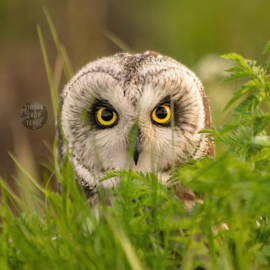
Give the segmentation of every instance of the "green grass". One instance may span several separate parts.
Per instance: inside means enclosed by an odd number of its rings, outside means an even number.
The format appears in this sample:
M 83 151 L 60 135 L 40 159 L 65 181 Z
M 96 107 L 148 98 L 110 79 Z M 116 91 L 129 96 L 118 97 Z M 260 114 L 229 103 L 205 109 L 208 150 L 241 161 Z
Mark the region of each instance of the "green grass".
M 216 159 L 205 158 L 201 160 L 187 162 L 173 172 L 170 182 L 181 182 L 183 187 L 189 188 L 198 193 L 204 193 L 204 204 L 196 204 L 188 215 L 183 209 L 183 205 L 174 197 L 174 192 L 158 182 L 157 176 L 151 173 L 146 174 L 130 171 L 109 171 L 103 180 L 116 176 L 122 177 L 118 189 L 108 191 L 112 205 L 106 205 L 104 193 L 100 189 L 101 203 L 92 209 L 88 205 L 81 189 L 76 184 L 68 158 L 64 161 L 62 173 L 59 169 L 54 147 L 55 169 L 46 180 L 47 185 L 40 185 L 26 172 L 12 155 L 11 156 L 21 171 L 35 186 L 40 193 L 36 194 L 28 190 L 36 211 L 32 211 L 24 201 L 16 196 L 9 188 L 4 178 L 0 182 L 2 196 L 0 204 L 1 231 L 0 238 L 0 269 L 179 269 L 188 270 L 198 268 L 227 270 L 270 269 L 270 165 L 270 143 L 264 130 L 270 120 L 269 111 L 270 106 L 269 95 L 270 89 L 269 78 L 264 69 L 236 54 L 222 56 L 235 62 L 236 66 L 228 71 L 232 74 L 224 81 L 246 77 L 250 78 L 234 95 L 225 109 L 241 97 L 246 97 L 235 109 L 227 125 L 202 132 L 211 133 L 217 146 L 222 149 Z M 40 28 L 38 29 L 56 116 L 58 95 L 53 76 L 47 60 L 45 47 Z M 67 79 L 72 75 L 63 48 L 60 44 L 48 13 L 45 12 L 54 37 Z M 53 175 L 62 185 L 62 195 L 56 193 L 48 187 Z M 221 230 L 220 226 L 225 223 L 230 230 Z M 270 52 L 270 46 L 265 48 L 265 53 Z

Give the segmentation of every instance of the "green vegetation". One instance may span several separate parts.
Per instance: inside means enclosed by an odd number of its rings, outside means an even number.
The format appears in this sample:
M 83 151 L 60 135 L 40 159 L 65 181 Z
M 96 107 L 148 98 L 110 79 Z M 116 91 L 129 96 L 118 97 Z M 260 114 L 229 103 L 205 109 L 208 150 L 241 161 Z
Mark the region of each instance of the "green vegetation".
M 111 206 L 106 205 L 103 191 L 100 190 L 101 204 L 91 209 L 88 205 L 83 193 L 75 182 L 70 164 L 66 156 L 61 174 L 57 162 L 54 150 L 55 167 L 45 186 L 41 186 L 17 163 L 16 158 L 12 157 L 20 169 L 35 186 L 40 193 L 34 194 L 29 190 L 29 197 L 32 197 L 36 212 L 31 211 L 26 202 L 18 198 L 8 187 L 4 179 L 0 181 L 2 197 L 0 204 L 1 233 L 0 240 L 0 269 L 183 269 L 218 269 L 225 270 L 270 269 L 270 172 L 269 168 L 270 154 L 269 150 L 270 142 L 264 130 L 270 119 L 270 88 L 269 77 L 264 69 L 256 65 L 255 61 L 245 60 L 237 54 L 230 54 L 222 57 L 232 60 L 237 65 L 228 70 L 231 74 L 225 81 L 247 77 L 251 79 L 235 92 L 225 109 L 239 99 L 245 97 L 234 109 L 231 119 L 227 125 L 202 131 L 213 135 L 217 147 L 223 147 L 215 160 L 208 158 L 195 161 L 191 160 L 174 170 L 170 182 L 180 181 L 183 187 L 190 188 L 197 193 L 204 193 L 204 203 L 195 205 L 188 215 L 183 209 L 183 205 L 175 197 L 173 191 L 160 184 L 157 177 L 151 173 L 146 174 L 130 171 L 110 171 L 103 180 L 116 176 L 121 177 L 120 187 L 110 191 Z M 55 116 L 57 112 L 56 103 L 58 98 L 52 73 L 47 60 L 45 47 L 39 27 L 38 30 L 51 90 Z M 59 45 L 57 34 L 53 31 L 54 36 L 66 76 L 70 77 L 71 73 L 63 47 Z M 62 185 L 62 196 L 50 189 L 50 180 L 54 175 Z M 230 230 L 219 229 L 225 222 Z M 48 13 L 45 13 L 52 29 L 54 29 Z M 268 53 L 270 49 L 269 43 L 264 52 Z

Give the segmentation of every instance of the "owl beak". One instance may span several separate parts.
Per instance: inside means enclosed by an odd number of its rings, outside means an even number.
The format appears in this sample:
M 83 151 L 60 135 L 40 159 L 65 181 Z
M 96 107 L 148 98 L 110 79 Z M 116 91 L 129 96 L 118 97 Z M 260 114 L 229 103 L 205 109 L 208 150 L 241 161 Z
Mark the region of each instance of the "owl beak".
M 137 166 L 138 160 L 140 155 L 142 151 L 141 145 L 140 143 L 140 139 L 141 131 L 139 126 L 138 125 L 136 139 L 134 147 L 133 155 L 133 159 L 135 163 L 136 167 Z

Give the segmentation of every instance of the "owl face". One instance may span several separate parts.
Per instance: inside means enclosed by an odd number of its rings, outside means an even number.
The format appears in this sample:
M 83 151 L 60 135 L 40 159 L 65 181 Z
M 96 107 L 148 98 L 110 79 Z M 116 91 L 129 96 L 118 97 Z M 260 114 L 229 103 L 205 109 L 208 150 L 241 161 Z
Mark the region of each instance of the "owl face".
M 111 187 L 119 181 L 117 178 L 98 182 L 107 170 L 131 169 L 145 172 L 150 171 L 158 174 L 160 181 L 165 183 L 169 176 L 173 165 L 176 167 L 190 158 L 196 159 L 204 156 L 210 151 L 212 146 L 205 134 L 197 134 L 201 129 L 211 125 L 211 117 L 208 102 L 201 83 L 195 75 L 184 66 L 173 60 L 153 52 L 148 52 L 136 55 L 119 54 L 90 63 L 77 73 L 66 86 L 62 94 L 62 105 L 61 122 L 67 145 L 62 146 L 63 153 L 69 150 L 74 172 L 79 182 L 93 190 L 98 184 L 107 187 Z

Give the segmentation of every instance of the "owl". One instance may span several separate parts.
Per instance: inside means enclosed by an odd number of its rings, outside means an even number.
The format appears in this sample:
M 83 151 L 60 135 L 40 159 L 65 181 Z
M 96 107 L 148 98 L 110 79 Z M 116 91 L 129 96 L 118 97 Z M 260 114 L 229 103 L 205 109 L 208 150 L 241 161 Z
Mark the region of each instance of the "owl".
M 190 158 L 195 159 L 201 158 L 207 155 L 214 156 L 214 146 L 206 133 L 198 134 L 200 130 L 211 126 L 211 116 L 209 104 L 202 84 L 192 71 L 183 65 L 172 59 L 161 55 L 155 52 L 148 51 L 143 54 L 133 54 L 121 53 L 89 63 L 76 74 L 65 87 L 60 98 L 61 113 L 60 120 L 65 144 L 60 135 L 59 142 L 60 155 L 64 156 L 69 150 L 70 159 L 77 182 L 83 187 L 89 203 L 93 205 L 97 199 L 96 191 L 99 186 L 110 189 L 118 185 L 120 179 L 116 177 L 105 181 L 98 181 L 110 170 L 129 169 L 137 171 L 156 173 L 161 183 L 167 184 L 172 169 L 179 166 Z M 196 201 L 196 196 L 192 191 L 184 189 L 177 193 L 179 198 L 186 204 Z M 132 130 L 134 135 L 131 154 L 131 137 Z

